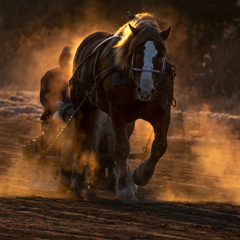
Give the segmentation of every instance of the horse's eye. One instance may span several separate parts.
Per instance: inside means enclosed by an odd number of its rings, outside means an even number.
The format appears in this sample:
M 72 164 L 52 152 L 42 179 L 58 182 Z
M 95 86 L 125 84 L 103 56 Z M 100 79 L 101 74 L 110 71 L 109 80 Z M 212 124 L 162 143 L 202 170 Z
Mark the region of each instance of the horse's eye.
M 153 73 L 152 75 L 154 80 L 156 80 L 158 78 L 158 74 L 157 73 Z
M 138 50 L 136 50 L 135 53 L 137 55 L 141 55 L 142 53 L 142 51 Z
M 161 64 L 161 57 L 157 55 L 157 57 L 156 55 L 153 59 L 153 63 L 158 65 Z

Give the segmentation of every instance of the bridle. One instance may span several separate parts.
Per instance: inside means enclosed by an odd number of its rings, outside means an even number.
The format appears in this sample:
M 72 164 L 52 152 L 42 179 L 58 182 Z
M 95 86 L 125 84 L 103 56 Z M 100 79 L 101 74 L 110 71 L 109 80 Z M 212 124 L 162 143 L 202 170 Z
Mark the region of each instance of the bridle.
M 134 67 L 135 51 L 136 50 L 134 50 L 131 61 L 130 71 L 129 72 L 130 78 L 132 78 L 133 79 L 136 86 L 139 87 L 139 82 L 138 84 L 135 72 L 149 72 L 156 73 L 158 76 L 156 80 L 155 81 L 154 88 L 157 90 L 158 87 L 163 80 L 165 76 L 166 70 L 166 58 L 163 56 L 161 60 L 162 66 L 161 70 L 150 69 L 146 69 L 136 68 Z
M 134 66 L 134 62 L 135 52 L 134 50 L 132 57 L 131 66 L 133 71 L 148 72 L 158 73 L 158 74 L 165 71 L 166 66 L 166 62 L 165 57 L 162 57 L 161 64 L 162 62 L 162 69 L 160 70 L 144 69 L 135 68 Z

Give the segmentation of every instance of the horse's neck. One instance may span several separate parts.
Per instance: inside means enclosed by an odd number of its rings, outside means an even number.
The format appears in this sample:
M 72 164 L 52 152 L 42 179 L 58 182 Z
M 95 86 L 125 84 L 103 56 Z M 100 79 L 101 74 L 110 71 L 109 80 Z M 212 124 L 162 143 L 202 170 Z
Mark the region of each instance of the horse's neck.
M 120 39 L 121 38 L 117 38 L 113 39 L 105 46 L 100 55 L 101 60 L 102 59 L 105 59 L 109 61 L 110 62 L 108 63 L 113 62 L 114 53 L 115 49 L 114 47 Z
M 98 67 L 103 70 L 104 69 L 105 69 L 111 65 L 112 66 L 114 66 L 113 50 L 114 49 L 109 49 L 106 51 L 104 51 L 100 54 L 99 55 L 98 60 L 97 58 L 98 63 Z

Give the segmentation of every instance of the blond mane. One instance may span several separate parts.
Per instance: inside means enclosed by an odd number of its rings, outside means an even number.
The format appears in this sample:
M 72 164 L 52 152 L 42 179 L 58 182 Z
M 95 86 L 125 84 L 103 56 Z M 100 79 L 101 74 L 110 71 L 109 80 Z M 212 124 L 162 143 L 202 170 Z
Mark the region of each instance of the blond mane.
M 166 49 L 164 41 L 160 38 L 160 33 L 161 31 L 157 22 L 157 21 L 156 17 L 148 13 L 140 13 L 142 14 L 137 14 L 134 19 L 122 26 L 115 34 L 116 35 L 122 34 L 122 39 L 114 46 L 115 64 L 120 69 L 124 71 L 128 68 L 128 62 L 129 56 L 131 56 L 136 46 L 145 42 L 151 39 L 152 40 L 161 44 L 164 50 Z M 134 37 L 129 27 L 129 24 L 138 30 L 139 30 L 139 33 Z

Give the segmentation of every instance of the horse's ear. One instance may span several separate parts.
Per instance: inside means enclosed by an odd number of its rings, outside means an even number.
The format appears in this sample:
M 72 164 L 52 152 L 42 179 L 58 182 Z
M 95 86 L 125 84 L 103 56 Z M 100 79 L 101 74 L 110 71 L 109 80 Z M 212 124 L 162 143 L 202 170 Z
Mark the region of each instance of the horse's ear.
M 128 11 L 127 13 L 127 17 L 128 21 L 130 21 L 134 19 L 135 17 L 135 15 L 130 12 L 132 11 Z
M 132 26 L 130 25 L 132 24 L 128 24 L 131 31 L 134 36 L 136 36 L 140 31 Z
M 160 35 L 163 40 L 167 40 L 171 32 L 172 28 L 173 27 L 169 27 L 168 29 L 160 33 Z

